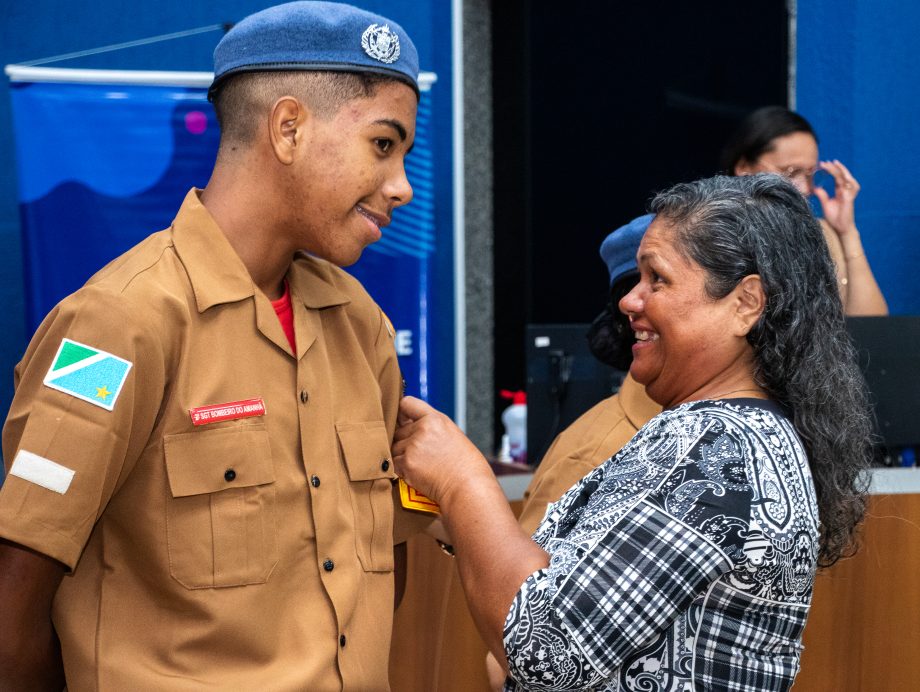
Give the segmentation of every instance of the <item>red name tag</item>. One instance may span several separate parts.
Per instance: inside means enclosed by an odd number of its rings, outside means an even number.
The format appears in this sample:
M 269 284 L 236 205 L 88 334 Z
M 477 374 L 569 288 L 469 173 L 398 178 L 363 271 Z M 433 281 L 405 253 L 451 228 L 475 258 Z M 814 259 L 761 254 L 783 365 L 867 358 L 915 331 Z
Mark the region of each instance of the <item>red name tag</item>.
M 197 426 L 217 422 L 241 418 L 265 415 L 265 406 L 263 400 L 259 398 L 192 408 L 189 411 L 193 424 Z

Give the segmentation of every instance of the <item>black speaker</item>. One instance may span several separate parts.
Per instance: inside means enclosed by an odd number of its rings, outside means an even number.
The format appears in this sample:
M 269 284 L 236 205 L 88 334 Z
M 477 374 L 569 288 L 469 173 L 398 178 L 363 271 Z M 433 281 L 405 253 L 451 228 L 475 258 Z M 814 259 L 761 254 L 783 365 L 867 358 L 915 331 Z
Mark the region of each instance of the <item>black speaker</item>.
M 527 415 L 527 437 L 528 463 L 537 466 L 555 436 L 596 403 L 618 391 L 626 373 L 612 368 L 598 361 L 590 352 L 586 337 L 590 325 L 586 323 L 572 324 L 529 324 L 526 329 Z
M 859 361 L 870 391 L 881 446 L 892 450 L 920 445 L 920 344 L 920 316 L 888 316 L 884 317 L 847 317 L 847 329 L 859 354 Z

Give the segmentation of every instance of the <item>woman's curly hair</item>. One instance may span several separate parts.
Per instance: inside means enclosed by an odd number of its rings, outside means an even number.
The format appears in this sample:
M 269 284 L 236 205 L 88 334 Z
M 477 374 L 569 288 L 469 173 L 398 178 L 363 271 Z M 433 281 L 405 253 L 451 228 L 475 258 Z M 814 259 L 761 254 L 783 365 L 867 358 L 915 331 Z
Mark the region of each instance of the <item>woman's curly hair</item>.
M 867 389 L 846 326 L 834 268 L 823 234 L 805 198 L 788 181 L 775 174 L 735 177 L 721 176 L 678 185 L 656 196 L 650 206 L 675 232 L 677 248 L 707 271 L 706 292 L 713 298 L 725 297 L 745 276 L 759 274 L 766 297 L 765 310 L 746 338 L 754 349 L 757 383 L 788 410 L 807 451 L 815 485 L 821 523 L 820 566 L 827 567 L 855 549 L 855 533 L 864 513 L 867 473 L 873 458 L 873 429 Z

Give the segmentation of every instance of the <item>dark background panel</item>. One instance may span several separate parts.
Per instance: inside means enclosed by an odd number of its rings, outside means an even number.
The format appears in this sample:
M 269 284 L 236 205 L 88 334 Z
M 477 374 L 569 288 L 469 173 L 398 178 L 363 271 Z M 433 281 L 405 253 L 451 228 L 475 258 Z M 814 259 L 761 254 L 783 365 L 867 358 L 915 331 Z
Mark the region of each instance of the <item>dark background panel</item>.
M 525 390 L 525 324 L 590 322 L 606 301 L 607 272 L 597 253 L 601 242 L 610 231 L 644 212 L 652 194 L 672 184 L 718 173 L 719 153 L 730 130 L 748 111 L 765 104 L 787 104 L 788 16 L 783 0 L 740 3 L 718 0 L 707 3 L 531 3 L 517 0 L 492 3 L 495 170 L 495 387 Z M 501 403 L 496 407 L 495 430 L 501 433 Z

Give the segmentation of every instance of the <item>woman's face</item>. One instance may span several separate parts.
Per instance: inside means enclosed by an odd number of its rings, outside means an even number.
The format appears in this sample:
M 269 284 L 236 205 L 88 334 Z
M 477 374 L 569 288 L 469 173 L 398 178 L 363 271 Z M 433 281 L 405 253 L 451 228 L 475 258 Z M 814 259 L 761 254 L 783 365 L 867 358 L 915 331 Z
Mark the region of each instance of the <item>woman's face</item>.
M 706 271 L 681 253 L 672 242 L 673 234 L 667 222 L 658 217 L 644 235 L 637 255 L 640 274 L 639 282 L 619 303 L 620 310 L 629 316 L 636 339 L 630 371 L 634 379 L 643 384 L 652 399 L 666 407 L 686 401 L 723 396 L 737 386 L 737 381 L 750 379 L 753 368 L 753 353 L 745 338 L 750 325 L 739 321 L 737 288 L 722 299 L 712 299 L 705 291 Z
M 782 174 L 792 182 L 803 195 L 811 195 L 814 185 L 814 177 L 818 164 L 818 150 L 817 143 L 811 134 L 802 131 L 775 138 L 771 143 L 771 149 L 760 156 L 755 163 L 741 162 L 735 167 L 735 175 L 746 175 L 763 172 L 770 172 Z

